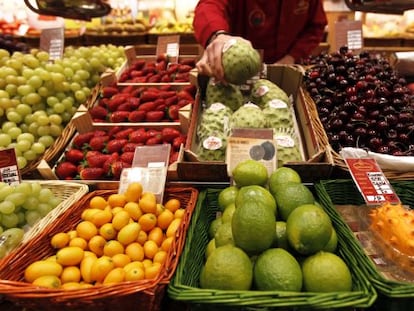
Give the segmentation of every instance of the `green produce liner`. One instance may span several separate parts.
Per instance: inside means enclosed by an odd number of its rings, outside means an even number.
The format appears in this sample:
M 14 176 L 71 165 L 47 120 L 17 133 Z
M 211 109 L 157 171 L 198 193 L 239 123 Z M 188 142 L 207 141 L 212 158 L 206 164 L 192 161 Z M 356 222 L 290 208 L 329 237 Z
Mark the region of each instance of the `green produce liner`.
M 353 181 L 349 179 L 340 179 L 336 180 L 323 180 L 315 184 L 315 189 L 318 199 L 330 216 L 336 228 L 339 228 L 338 233 L 341 243 L 346 243 L 346 247 L 350 256 L 358 263 L 364 273 L 380 295 L 390 298 L 414 298 L 414 282 L 393 278 L 381 269 L 379 257 L 368 253 L 359 239 L 361 232 L 358 232 L 358 226 L 350 222 L 339 212 L 340 206 L 353 205 L 362 208 L 365 203 L 363 198 Z M 404 204 L 414 208 L 414 182 L 410 181 L 391 181 L 392 186 L 402 202 Z
M 377 297 L 376 291 L 360 269 L 348 249 L 343 247 L 345 241 L 340 241 L 339 254 L 346 262 L 352 272 L 353 282 L 353 291 L 345 292 L 315 293 L 311 292 L 258 291 L 256 290 L 240 291 L 201 289 L 199 285 L 199 274 L 205 259 L 204 251 L 209 240 L 208 231 L 210 223 L 215 219 L 218 212 L 217 200 L 220 189 L 208 189 L 200 192 L 196 207 L 194 211 L 187 235 L 187 239 L 174 276 L 168 286 L 167 291 L 170 298 L 187 303 L 195 310 L 260 310 L 265 308 L 265 310 L 285 308 L 304 309 L 330 309 L 348 307 L 370 307 Z M 337 230 L 343 230 L 340 226 Z M 340 238 L 345 235 L 341 233 Z

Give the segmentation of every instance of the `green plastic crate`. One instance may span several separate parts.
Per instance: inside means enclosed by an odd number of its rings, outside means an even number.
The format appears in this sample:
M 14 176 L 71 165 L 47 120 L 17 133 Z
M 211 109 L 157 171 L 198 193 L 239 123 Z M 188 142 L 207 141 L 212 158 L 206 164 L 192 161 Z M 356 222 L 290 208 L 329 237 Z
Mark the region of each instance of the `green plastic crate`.
M 243 291 L 216 290 L 210 289 L 201 289 L 199 285 L 199 276 L 204 260 L 204 250 L 209 240 L 208 229 L 210 224 L 215 218 L 218 211 L 217 200 L 219 189 L 208 189 L 201 192 L 188 230 L 187 239 L 174 276 L 168 286 L 167 291 L 170 298 L 187 303 L 195 310 L 252 310 L 284 308 L 307 309 L 329 309 L 349 307 L 370 307 L 377 297 L 375 290 L 346 249 L 342 247 L 344 242 L 340 243 L 339 252 L 340 256 L 344 258 L 351 270 L 353 278 L 353 290 L 349 292 L 314 293 L 308 292 L 260 291 L 255 290 Z
M 340 179 L 336 180 L 323 180 L 315 184 L 315 189 L 318 199 L 330 216 L 336 227 L 342 228 L 339 232 L 341 240 L 345 241 L 350 254 L 359 265 L 379 294 L 391 298 L 410 298 L 414 297 L 414 283 L 409 281 L 403 281 L 396 278 L 392 278 L 383 271 L 381 265 L 381 255 L 371 254 L 367 254 L 363 245 L 366 241 L 360 240 L 363 237 L 369 238 L 369 235 L 363 235 L 363 232 L 358 232 L 359 228 L 340 213 L 340 206 L 345 205 L 353 205 L 357 206 L 365 204 L 364 200 L 353 181 L 349 179 Z M 402 202 L 404 204 L 414 208 L 414 182 L 410 181 L 391 181 L 392 186 Z

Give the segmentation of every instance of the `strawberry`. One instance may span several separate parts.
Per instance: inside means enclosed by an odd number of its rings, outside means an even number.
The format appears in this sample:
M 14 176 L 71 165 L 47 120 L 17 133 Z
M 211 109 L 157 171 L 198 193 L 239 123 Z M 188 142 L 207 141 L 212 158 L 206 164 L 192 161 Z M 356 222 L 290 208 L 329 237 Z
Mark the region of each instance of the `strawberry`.
M 117 139 L 128 139 L 130 134 L 134 131 L 133 130 L 132 128 L 128 128 L 121 130 L 114 134 L 113 137 Z
M 192 67 L 193 69 L 195 66 L 196 60 L 193 58 L 187 58 L 183 59 L 180 59 L 179 63 L 182 65 L 187 65 Z
M 160 74 L 156 74 L 148 78 L 148 83 L 157 83 L 161 82 L 161 76 Z
M 131 167 L 131 164 L 121 161 L 116 161 L 112 163 L 111 168 L 110 174 L 112 175 L 113 179 L 119 179 L 123 169 Z
M 182 90 L 188 93 L 194 98 L 196 94 L 197 90 L 197 87 L 195 85 L 191 84 L 192 85 L 184 86 Z
M 177 161 L 179 156 L 179 152 L 178 151 L 175 151 L 171 152 L 171 153 L 169 157 L 169 162 L 170 164 L 175 162 Z
M 101 91 L 101 96 L 105 98 L 109 98 L 120 92 L 119 91 L 118 88 L 111 86 L 104 86 Z
M 85 157 L 86 159 L 86 163 L 88 167 L 96 168 L 97 167 L 103 167 L 104 162 L 110 158 L 110 155 L 95 151 L 89 151 Z
M 162 75 L 161 78 L 160 82 L 167 83 L 172 81 L 171 77 L 170 76 L 168 73 L 166 73 Z
M 176 95 L 176 91 L 162 91 L 164 92 L 160 92 L 159 97 L 165 99 L 172 97 Z
M 163 111 L 147 111 L 146 113 L 145 120 L 151 122 L 156 122 L 160 121 L 164 118 L 165 114 L 165 112 Z
M 84 155 L 82 151 L 78 149 L 73 149 L 73 148 L 66 151 L 65 152 L 65 157 L 66 161 L 68 161 L 74 164 L 78 164 L 78 162 L 82 161 L 84 157 Z
M 140 103 L 140 99 L 136 97 L 131 97 L 127 99 L 128 102 L 131 108 L 131 111 L 137 109 L 139 107 Z
M 124 152 L 121 154 L 119 159 L 123 162 L 130 164 L 132 164 L 134 158 L 135 152 L 133 151 L 127 151 L 129 152 Z
M 125 102 L 130 95 L 128 94 L 122 93 L 114 95 L 107 103 L 107 109 L 108 107 L 109 111 L 116 111 L 121 104 Z
M 119 125 L 114 125 L 116 126 L 111 126 L 109 130 L 106 132 L 106 136 L 107 135 L 111 138 L 115 137 L 115 135 L 116 135 L 124 129 L 125 128 Z
M 146 61 L 142 59 L 137 59 L 139 60 L 134 60 L 133 65 L 132 63 L 131 67 L 137 70 L 139 70 L 143 68 L 145 66 L 146 62 Z
M 181 135 L 173 139 L 172 144 L 171 143 L 173 150 L 178 150 L 180 149 L 182 144 L 184 145 L 186 143 L 186 139 L 187 139 L 186 135 L 181 134 Z
M 151 101 L 149 102 L 141 103 L 139 107 L 138 106 L 138 110 L 143 111 L 147 111 L 145 112 L 152 111 L 156 108 L 156 103 L 155 101 Z
M 93 150 L 102 151 L 105 147 L 108 140 L 109 140 L 109 136 L 105 135 L 106 136 L 95 136 L 90 140 L 89 145 L 92 151 Z
M 128 141 L 127 139 L 114 139 L 107 142 L 106 149 L 108 153 L 121 152 L 123 147 Z
M 110 122 L 117 123 L 128 121 L 128 119 L 130 112 L 128 111 L 114 111 L 110 116 Z
M 101 179 L 104 175 L 104 169 L 99 167 L 93 168 L 86 167 L 88 168 L 82 168 L 79 174 L 81 180 L 96 180 Z
M 172 105 L 168 107 L 166 113 L 167 111 L 167 117 L 172 120 L 178 120 L 179 116 L 179 109 L 178 105 Z
M 90 132 L 89 132 L 78 134 L 74 137 L 72 144 L 75 148 L 79 148 L 80 149 L 84 147 L 84 145 L 89 144 L 89 142 L 94 135 L 94 132 L 92 131 Z
M 129 114 L 128 121 L 131 122 L 140 122 L 146 119 L 145 118 L 146 111 L 142 110 L 135 110 L 137 111 L 133 111 Z
M 102 166 L 106 174 L 110 174 L 111 165 L 116 161 L 118 161 L 119 157 L 119 154 L 117 153 L 114 153 L 110 154 L 108 159 L 104 162 L 103 166 Z
M 177 104 L 178 100 L 178 96 L 174 95 L 175 96 L 170 97 L 166 99 L 165 98 L 165 103 L 168 108 L 169 106 Z
M 162 143 L 162 139 L 159 137 L 153 137 L 149 138 L 146 142 L 146 145 L 157 145 Z
M 61 162 L 56 166 L 55 171 L 56 174 L 58 178 L 62 179 L 67 180 L 73 179 L 77 174 L 78 173 L 76 165 L 70 162 L 64 161 L 65 162 Z
M 134 152 L 137 146 L 142 145 L 143 144 L 128 142 L 127 145 L 126 143 L 122 149 L 122 153 L 130 152 Z
M 93 132 L 93 136 L 95 137 L 102 136 L 106 136 L 107 134 L 107 132 L 103 130 L 94 130 Z
M 148 90 L 143 92 L 142 92 L 140 97 L 141 103 L 152 101 L 154 101 L 159 98 L 159 92 L 157 91 Z
M 129 112 L 133 110 L 131 103 L 128 99 L 127 101 L 126 101 L 118 106 L 117 111 L 127 111 Z
M 161 132 L 162 140 L 165 142 L 171 143 L 175 138 L 180 136 L 181 135 L 180 131 L 174 128 L 170 127 L 164 127 Z
M 189 104 L 192 104 L 193 102 L 194 101 L 190 101 L 187 99 L 180 99 L 177 104 L 178 107 L 181 108 Z
M 105 108 L 101 106 L 97 105 L 98 106 L 93 106 L 90 110 L 89 108 L 89 113 L 93 119 L 101 120 L 105 120 L 108 114 L 108 110 Z
M 182 73 L 189 72 L 193 67 L 189 65 L 184 64 L 180 64 L 180 66 L 179 66 L 177 71 L 180 73 Z
M 129 136 L 129 142 L 132 143 L 145 143 L 146 141 L 149 137 L 145 129 L 137 129 L 139 130 L 134 130 Z
M 186 99 L 190 101 L 193 101 L 194 99 L 192 95 L 186 91 L 182 90 L 178 92 L 177 91 L 177 95 L 179 99 Z

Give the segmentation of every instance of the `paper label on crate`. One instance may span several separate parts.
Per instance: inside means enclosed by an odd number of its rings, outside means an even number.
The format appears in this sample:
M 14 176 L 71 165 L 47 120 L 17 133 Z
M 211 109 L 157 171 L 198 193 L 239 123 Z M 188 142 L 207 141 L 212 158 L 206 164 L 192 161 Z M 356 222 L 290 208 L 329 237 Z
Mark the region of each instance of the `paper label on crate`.
M 262 138 L 246 137 L 230 136 L 228 139 L 226 153 L 226 158 L 227 168 L 229 176 L 237 164 L 248 159 L 256 160 L 264 164 L 268 171 L 269 176 L 276 168 L 277 164 L 276 143 L 273 138 Z
M 62 58 L 64 49 L 64 30 L 63 26 L 58 28 L 51 28 L 43 29 L 40 36 L 40 41 L 39 45 L 40 49 L 45 51 L 49 53 L 50 60 L 54 60 Z
M 382 171 L 375 159 L 371 158 L 343 158 L 350 171 L 352 177 L 364 199 L 367 205 L 376 205 L 388 202 L 392 204 L 400 203 L 400 200 Z
M 167 54 L 169 57 L 169 62 L 172 63 L 176 63 L 178 62 L 179 50 L 179 46 L 180 36 L 178 35 L 167 35 L 165 36 L 159 36 L 157 40 L 157 44 L 156 53 L 157 57 L 158 55 Z
M 171 144 L 159 144 L 161 145 L 145 146 L 137 146 L 135 150 L 134 159 L 133 157 L 132 167 L 168 167 L 169 163 L 169 157 L 171 148 Z
M 357 50 L 363 48 L 362 22 L 357 20 L 342 20 L 335 23 L 335 45 L 334 50 L 339 50 L 340 47 L 345 46 L 352 50 Z
M 21 179 L 20 172 L 17 165 L 17 160 L 14 148 L 10 148 L 8 149 L 0 150 L 0 181 L 12 185 L 16 185 L 20 183 Z

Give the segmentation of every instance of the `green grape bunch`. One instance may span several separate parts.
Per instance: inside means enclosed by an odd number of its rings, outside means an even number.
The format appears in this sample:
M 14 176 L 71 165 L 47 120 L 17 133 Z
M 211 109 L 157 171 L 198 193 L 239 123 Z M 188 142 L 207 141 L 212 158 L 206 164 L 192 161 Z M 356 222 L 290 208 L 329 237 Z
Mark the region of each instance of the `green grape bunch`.
M 93 89 L 98 83 L 103 72 L 108 69 L 116 70 L 126 61 L 123 47 L 108 44 L 99 46 L 79 47 L 67 46 L 61 59 L 51 60 L 47 52 L 37 49 L 33 49 L 28 53 L 15 51 L 12 55 L 6 50 L 0 48 L 0 149 L 15 148 L 19 169 L 23 169 L 30 163 L 40 158 L 48 148 L 52 146 L 79 107 L 89 99 Z
M 40 182 L 34 181 L 32 182 L 24 181 L 17 185 L 11 185 L 4 182 L 0 182 L 0 258 L 2 258 L 17 246 L 23 239 L 25 233 L 44 217 L 61 203 L 62 199 L 55 195 L 51 189 L 42 186 Z

